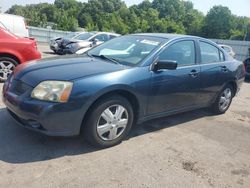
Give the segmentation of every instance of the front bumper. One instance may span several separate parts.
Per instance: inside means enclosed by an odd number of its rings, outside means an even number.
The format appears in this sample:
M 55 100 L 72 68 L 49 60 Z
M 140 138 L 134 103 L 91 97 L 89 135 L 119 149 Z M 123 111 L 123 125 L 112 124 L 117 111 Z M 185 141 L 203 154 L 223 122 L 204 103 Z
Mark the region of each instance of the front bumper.
M 91 45 L 83 46 L 74 45 L 73 47 L 62 47 L 62 50 L 64 54 L 76 54 L 77 51 L 81 49 L 87 48 L 91 48 Z
M 70 47 L 66 47 L 62 48 L 63 53 L 66 54 L 75 54 L 76 52 L 79 48 L 78 46 L 74 46 L 72 47 L 68 48 Z
M 59 48 L 58 44 L 51 44 L 50 47 L 50 49 L 54 51 L 55 52 L 59 50 Z
M 83 118 L 82 113 L 78 110 L 79 106 L 73 102 L 63 103 L 54 103 L 36 100 L 29 97 L 29 94 L 33 88 L 28 89 L 24 94 L 18 95 L 10 91 L 4 85 L 3 94 L 3 101 L 7 108 L 10 114 L 18 123 L 24 127 L 47 135 L 52 136 L 73 136 L 79 134 Z
M 67 49 L 63 49 L 63 54 L 74 54 L 75 52 L 75 50 L 66 48 Z

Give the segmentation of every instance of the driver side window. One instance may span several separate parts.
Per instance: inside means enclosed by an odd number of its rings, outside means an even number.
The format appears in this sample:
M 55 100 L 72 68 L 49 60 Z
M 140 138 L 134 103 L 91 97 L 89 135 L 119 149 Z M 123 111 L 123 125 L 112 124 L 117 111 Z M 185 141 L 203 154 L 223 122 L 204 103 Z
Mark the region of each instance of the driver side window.
M 160 54 L 159 56 L 159 60 L 167 60 L 176 61 L 178 65 L 178 66 L 182 66 L 191 65 L 195 64 L 195 46 L 194 41 L 190 40 L 185 40 L 187 41 L 183 41 L 177 42 L 164 49 Z

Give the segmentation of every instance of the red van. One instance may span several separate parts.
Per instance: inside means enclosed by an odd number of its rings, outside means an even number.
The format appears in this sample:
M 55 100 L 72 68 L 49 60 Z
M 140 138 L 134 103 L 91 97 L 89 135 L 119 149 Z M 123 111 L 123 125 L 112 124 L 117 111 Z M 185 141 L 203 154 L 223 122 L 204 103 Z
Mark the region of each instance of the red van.
M 13 72 L 14 68 L 19 64 L 24 63 L 28 61 L 39 59 L 41 58 L 41 53 L 37 50 L 37 46 L 36 41 L 29 38 L 22 38 L 15 35 L 5 29 L 0 27 L 0 81 L 5 81 L 9 75 Z

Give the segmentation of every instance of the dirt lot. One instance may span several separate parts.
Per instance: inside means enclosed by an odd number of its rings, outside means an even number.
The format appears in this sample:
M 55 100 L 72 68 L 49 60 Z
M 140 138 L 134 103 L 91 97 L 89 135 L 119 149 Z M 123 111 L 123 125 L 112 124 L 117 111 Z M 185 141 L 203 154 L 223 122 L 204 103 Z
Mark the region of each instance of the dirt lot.
M 54 54 L 52 50 L 50 50 L 49 44 L 45 43 L 41 43 L 37 45 L 39 46 L 38 47 L 39 51 L 43 54 L 42 55 L 43 58 L 56 56 L 56 54 Z
M 208 110 L 199 110 L 165 118 L 153 120 L 137 126 L 133 129 L 129 139 L 115 147 L 103 150 L 97 150 L 85 143 L 81 137 L 67 138 L 51 138 L 19 127 L 7 113 L 4 105 L 0 102 L 0 187 L 172 187 L 220 187 L 227 188 L 244 187 L 248 188 L 250 184 L 250 97 L 250 83 L 245 83 L 238 96 L 234 100 L 230 109 L 225 115 L 213 116 Z M 48 52 L 47 47 L 42 47 L 43 51 Z M 45 56 L 51 54 L 45 53 Z

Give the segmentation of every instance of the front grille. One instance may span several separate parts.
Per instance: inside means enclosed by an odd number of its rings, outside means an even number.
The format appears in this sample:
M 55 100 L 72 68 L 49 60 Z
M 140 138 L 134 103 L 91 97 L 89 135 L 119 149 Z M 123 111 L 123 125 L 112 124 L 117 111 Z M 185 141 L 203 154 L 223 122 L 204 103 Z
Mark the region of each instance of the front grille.
M 32 87 L 19 80 L 16 80 L 14 79 L 11 84 L 10 87 L 9 91 L 17 95 L 21 95 L 28 91 L 32 89 Z

